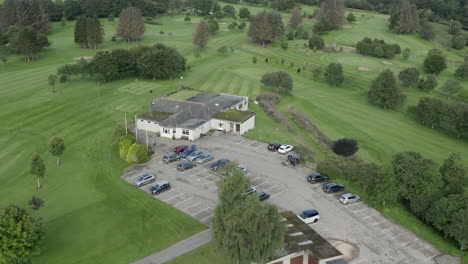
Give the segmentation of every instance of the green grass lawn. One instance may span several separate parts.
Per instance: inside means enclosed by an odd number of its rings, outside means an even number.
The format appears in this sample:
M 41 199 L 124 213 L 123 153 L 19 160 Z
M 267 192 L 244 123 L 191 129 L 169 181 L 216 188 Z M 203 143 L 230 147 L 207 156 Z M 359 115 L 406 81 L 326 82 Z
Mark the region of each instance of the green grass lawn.
M 259 94 L 267 91 L 259 82 L 260 76 L 267 72 L 281 70 L 291 72 L 295 86 L 291 95 L 283 96 L 278 108 L 285 112 L 292 105 L 307 116 L 332 139 L 347 137 L 358 139 L 360 146 L 359 156 L 364 159 L 385 164 L 396 151 L 416 151 L 439 162 L 453 152 L 460 152 L 467 162 L 468 143 L 443 132 L 425 127 L 406 116 L 406 107 L 415 104 L 423 94 L 415 89 L 405 89 L 408 96 L 408 103 L 399 110 L 385 110 L 367 103 L 366 93 L 371 82 L 382 70 L 389 68 L 396 72 L 410 66 L 421 68 L 422 61 L 428 50 L 437 46 L 414 35 L 400 36 L 388 32 L 385 15 L 353 10 L 359 23 L 324 36 L 327 42 L 350 46 L 365 36 L 376 37 L 411 48 L 413 52 L 408 62 L 398 58 L 386 60 L 394 65 L 383 64 L 384 60 L 346 52 L 329 54 L 322 52 L 314 54 L 304 48 L 304 40 L 289 41 L 289 48 L 286 52 L 275 45 L 264 48 L 250 42 L 244 30 L 226 31 L 231 19 L 221 19 L 220 32 L 211 38 L 207 49 L 197 58 L 190 38 L 200 18 L 192 17 L 192 23 L 183 22 L 184 15 L 160 18 L 163 25 L 147 25 L 143 42 L 132 45 L 111 41 L 117 23 L 103 20 L 106 36 L 102 49 L 109 49 L 161 42 L 177 48 L 187 59 L 191 69 L 172 81 L 153 81 L 131 78 L 105 83 L 77 77 L 68 84 L 58 86 L 64 92 L 53 94 L 47 83 L 48 74 L 53 74 L 61 64 L 77 61 L 73 58 L 95 55 L 96 50 L 79 49 L 73 43 L 73 22 L 68 22 L 66 28 L 54 23 L 50 38 L 52 46 L 40 54 L 37 62 L 25 63 L 17 56 L 12 56 L 0 76 L 0 117 L 3 122 L 0 131 L 2 165 L 0 169 L 0 208 L 13 203 L 24 207 L 33 194 L 44 199 L 46 206 L 33 214 L 43 218 L 47 228 L 43 254 L 36 259 L 34 263 L 127 263 L 164 248 L 203 229 L 202 224 L 132 187 L 119 178 L 127 164 L 119 159 L 111 147 L 111 136 L 116 125 L 123 122 L 125 112 L 130 120 L 133 115 L 145 111 L 154 97 L 174 91 L 181 85 L 208 92 L 220 92 L 249 96 L 252 101 Z M 290 133 L 280 124 L 267 117 L 259 106 L 251 101 L 250 110 L 256 112 L 257 127 L 246 136 L 264 141 L 278 141 L 293 144 L 306 143 L 318 153 L 318 159 L 324 158 L 313 138 L 300 130 Z M 324 66 L 331 62 L 340 62 L 344 66 L 346 81 L 341 87 L 332 88 L 322 80 L 314 81 L 310 69 L 316 65 Z M 35 190 L 35 179 L 28 174 L 31 152 L 39 151 L 45 159 L 48 170 L 41 190 Z M 47 143 L 52 136 L 62 136 L 67 144 L 62 166 L 55 166 L 54 159 L 47 151 Z M 449 52 L 445 52 L 451 62 L 448 70 L 439 76 L 439 84 L 449 79 L 456 67 L 451 61 L 462 61 L 461 57 Z M 200 258 L 217 258 L 208 246 L 201 249 Z M 188 90 L 170 96 L 181 100 L 195 93 Z M 223 46 L 231 47 L 235 50 L 219 56 L 217 49 Z M 309 66 L 299 74 L 295 70 L 305 62 Z M 357 70 L 361 66 L 373 68 L 370 73 Z M 304 7 L 305 12 L 311 13 L 315 7 Z M 435 92 L 430 96 L 443 97 L 443 93 Z M 252 56 L 257 56 L 257 64 L 252 63 Z M 280 62 L 281 58 L 287 60 L 283 66 Z M 311 26 L 313 21 L 307 20 L 306 25 Z M 253 11 L 263 9 L 248 7 Z M 267 64 L 264 58 L 271 58 Z M 404 209 L 399 209 L 402 216 Z

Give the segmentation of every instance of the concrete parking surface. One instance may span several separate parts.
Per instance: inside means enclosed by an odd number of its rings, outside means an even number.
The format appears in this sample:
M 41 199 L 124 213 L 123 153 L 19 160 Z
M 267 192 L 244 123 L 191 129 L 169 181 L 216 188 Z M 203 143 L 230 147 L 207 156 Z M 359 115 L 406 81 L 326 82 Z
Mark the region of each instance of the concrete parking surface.
M 382 216 L 379 212 L 362 202 L 345 206 L 338 202 L 339 194 L 326 194 L 321 189 L 321 184 L 309 184 L 305 179 L 307 174 L 313 172 L 303 167 L 282 166 L 280 162 L 286 159 L 285 155 L 267 150 L 267 144 L 250 139 L 222 133 L 216 136 L 207 136 L 196 141 L 197 148 L 215 154 L 215 159 L 227 158 L 247 166 L 247 176 L 258 192 L 266 191 L 272 195 L 266 202 L 275 204 L 282 211 L 291 211 L 298 213 L 307 209 L 316 209 L 320 211 L 321 217 L 319 222 L 310 226 L 344 253 L 351 264 L 389 263 L 408 264 L 428 264 L 437 263 L 434 258 L 442 253 L 406 229 Z M 213 162 L 182 172 L 178 171 L 176 167 L 179 162 L 168 164 L 162 163 L 162 156 L 171 152 L 176 145 L 185 144 L 190 146 L 191 142 L 184 141 L 157 139 L 156 152 L 151 161 L 145 164 L 131 167 L 122 176 L 126 181 L 131 182 L 141 174 L 150 172 L 156 175 L 157 180 L 168 180 L 172 186 L 171 190 L 153 196 L 202 222 L 209 225 L 217 200 L 217 183 L 223 176 L 209 170 L 209 165 Z M 150 185 L 146 185 L 142 190 L 148 192 Z

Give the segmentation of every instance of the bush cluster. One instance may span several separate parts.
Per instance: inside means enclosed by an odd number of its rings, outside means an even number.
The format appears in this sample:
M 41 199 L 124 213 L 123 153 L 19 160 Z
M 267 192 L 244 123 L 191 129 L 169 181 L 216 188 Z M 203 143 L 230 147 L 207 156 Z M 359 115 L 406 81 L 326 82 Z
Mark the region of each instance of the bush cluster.
M 151 154 L 149 150 L 147 150 L 146 146 L 136 143 L 135 137 L 129 135 L 125 135 L 120 137 L 119 142 L 119 153 L 120 157 L 130 163 L 143 163 L 149 161 L 149 155 Z
M 284 126 L 286 127 L 288 131 L 292 132 L 294 131 L 294 127 L 288 118 L 285 116 L 280 112 L 276 110 L 275 105 L 280 102 L 280 97 L 278 94 L 272 93 L 265 93 L 257 96 L 256 100 L 258 101 L 259 105 L 263 108 L 264 112 L 278 122 L 279 122 Z
M 393 58 L 397 54 L 401 54 L 401 47 L 397 44 L 387 44 L 384 40 L 380 40 L 376 39 L 373 40 L 367 37 L 364 38 L 364 39 L 357 43 L 356 48 L 358 52 L 364 55 L 377 57 L 382 58 Z

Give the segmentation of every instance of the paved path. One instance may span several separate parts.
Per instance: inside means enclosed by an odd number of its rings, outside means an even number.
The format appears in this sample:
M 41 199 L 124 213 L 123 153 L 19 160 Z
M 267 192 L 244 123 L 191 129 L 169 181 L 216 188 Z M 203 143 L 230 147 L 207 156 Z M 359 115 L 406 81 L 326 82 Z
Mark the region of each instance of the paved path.
M 197 248 L 206 244 L 210 242 L 212 238 L 212 229 L 207 229 L 175 244 L 170 247 L 132 263 L 133 264 L 161 264 L 174 258 Z

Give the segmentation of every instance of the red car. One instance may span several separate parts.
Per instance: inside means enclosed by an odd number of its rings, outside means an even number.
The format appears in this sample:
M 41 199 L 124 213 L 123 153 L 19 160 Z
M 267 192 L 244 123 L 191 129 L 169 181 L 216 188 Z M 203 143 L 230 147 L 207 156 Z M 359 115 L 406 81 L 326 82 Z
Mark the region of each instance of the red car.
M 179 154 L 188 148 L 188 146 L 186 145 L 179 145 L 181 146 L 176 146 L 173 151 L 174 152 L 178 154 Z

